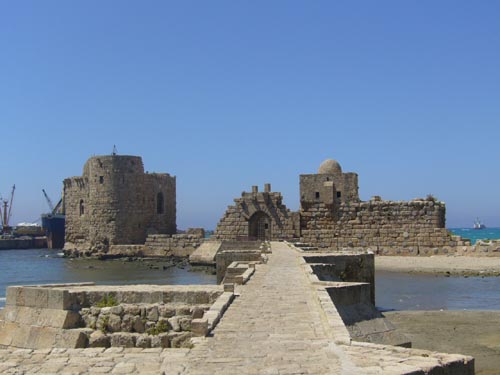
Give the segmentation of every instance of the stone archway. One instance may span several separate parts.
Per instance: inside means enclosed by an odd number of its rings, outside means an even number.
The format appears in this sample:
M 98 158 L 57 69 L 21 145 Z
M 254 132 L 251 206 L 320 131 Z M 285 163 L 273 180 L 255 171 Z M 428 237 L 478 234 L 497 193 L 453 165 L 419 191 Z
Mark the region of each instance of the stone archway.
M 249 219 L 248 226 L 248 230 L 249 238 L 252 239 L 263 241 L 267 240 L 271 240 L 272 236 L 271 237 L 272 231 L 272 223 L 271 219 L 267 214 L 262 211 L 258 211 Z

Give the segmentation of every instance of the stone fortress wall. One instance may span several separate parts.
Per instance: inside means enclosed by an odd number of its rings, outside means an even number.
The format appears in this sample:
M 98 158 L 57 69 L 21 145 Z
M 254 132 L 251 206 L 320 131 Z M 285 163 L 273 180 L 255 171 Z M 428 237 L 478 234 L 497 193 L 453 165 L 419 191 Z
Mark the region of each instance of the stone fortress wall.
M 358 174 L 344 173 L 339 163 L 333 160 L 326 160 L 315 174 L 300 175 L 300 211 L 292 212 L 284 205 L 281 193 L 271 191 L 271 185 L 266 183 L 262 192 L 254 185 L 251 192 L 243 192 L 227 210 L 217 226 L 214 239 L 221 241 L 259 240 L 263 241 L 288 239 L 302 242 L 325 251 L 350 249 L 367 250 L 386 255 L 428 255 L 454 253 L 469 255 L 500 255 L 500 246 L 496 243 L 471 246 L 469 241 L 450 234 L 445 227 L 445 204 L 431 197 L 409 201 L 385 201 L 376 196 L 368 201 L 360 201 L 358 191 Z M 66 215 L 66 254 L 74 256 L 190 256 L 203 242 L 203 233 L 176 235 L 176 178 L 167 174 L 145 173 L 141 157 L 113 155 L 91 157 L 85 164 L 82 177 L 65 178 L 63 191 Z
M 268 240 L 290 238 L 297 237 L 299 233 L 299 218 L 298 213 L 291 212 L 282 202 L 282 195 L 278 192 L 271 192 L 271 184 L 265 184 L 264 191 L 259 193 L 257 185 L 252 187 L 252 192 L 243 192 L 240 198 L 234 200 L 235 204 L 229 207 L 218 224 L 215 233 L 215 238 L 219 240 Z
M 144 173 L 143 163 L 139 156 L 111 155 L 91 157 L 85 164 L 82 177 L 65 178 L 63 191 L 66 216 L 66 228 L 65 249 L 69 251 L 106 252 L 111 245 L 130 244 L 144 244 L 148 234 L 176 234 L 176 178 L 166 173 Z
M 283 205 L 281 193 L 270 193 L 270 185 L 260 194 L 255 186 L 252 193 L 243 193 L 241 198 L 235 199 L 235 205 L 229 207 L 217 227 L 215 234 L 218 240 L 258 239 L 266 240 L 295 239 L 316 248 L 335 251 L 347 249 L 368 250 L 381 254 L 392 255 L 428 255 L 452 253 L 485 255 L 490 248 L 492 255 L 495 250 L 491 247 L 483 247 L 481 251 L 475 252 L 475 247 L 470 246 L 470 241 L 450 234 L 445 227 L 446 205 L 431 196 L 407 201 L 386 201 L 377 196 L 368 201 L 361 201 L 358 192 L 358 175 L 354 173 L 344 173 L 339 163 L 330 159 L 322 163 L 317 174 L 305 174 L 300 176 L 300 212 L 291 212 Z M 254 224 L 259 220 L 262 224 Z
M 339 164 L 332 160 L 327 160 L 321 165 L 317 175 L 300 175 L 301 201 L 301 240 L 323 248 L 341 249 L 346 248 L 371 248 L 378 252 L 388 252 L 407 249 L 412 253 L 419 253 L 421 249 L 462 245 L 468 244 L 458 239 L 453 239 L 445 227 L 445 204 L 430 196 L 425 199 L 415 199 L 411 201 L 385 201 L 378 197 L 374 197 L 365 203 L 358 198 L 357 174 L 343 173 Z M 344 181 L 351 181 L 347 185 Z

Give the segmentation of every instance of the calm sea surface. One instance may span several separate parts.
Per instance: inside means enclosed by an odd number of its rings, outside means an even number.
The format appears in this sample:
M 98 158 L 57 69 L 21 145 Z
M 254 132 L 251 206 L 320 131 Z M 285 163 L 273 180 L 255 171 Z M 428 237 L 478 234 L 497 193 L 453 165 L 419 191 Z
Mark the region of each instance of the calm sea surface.
M 376 304 L 379 309 L 386 310 L 500 310 L 500 277 L 450 277 L 422 274 L 412 274 L 378 271 L 376 275 Z
M 215 276 L 202 272 L 192 272 L 189 266 L 184 269 L 169 267 L 164 270 L 163 265 L 167 266 L 168 262 L 145 261 L 127 262 L 119 260 L 109 261 L 70 259 L 60 257 L 57 251 L 44 249 L 46 250 L 12 250 L 0 251 L 0 308 L 5 304 L 6 287 L 10 285 L 20 285 L 71 282 L 86 282 L 91 281 L 102 284 L 216 284 Z M 451 277 L 409 274 L 390 272 L 376 272 L 376 305 L 382 309 L 411 310 L 437 310 L 441 309 L 456 310 L 500 310 L 500 277 Z M 481 230 L 453 228 L 452 232 L 472 240 L 483 239 L 500 239 L 500 228 L 488 228 Z
M 6 288 L 11 285 L 19 285 L 73 282 L 87 282 L 92 281 L 98 284 L 216 284 L 216 276 L 203 272 L 193 272 L 189 266 L 182 269 L 175 267 L 169 267 L 167 262 L 147 261 L 129 262 L 118 260 L 103 261 L 61 258 L 56 250 L 35 249 L 33 250 L 6 250 L 0 251 L 0 308 L 5 304 Z M 168 267 L 163 271 L 163 266 Z

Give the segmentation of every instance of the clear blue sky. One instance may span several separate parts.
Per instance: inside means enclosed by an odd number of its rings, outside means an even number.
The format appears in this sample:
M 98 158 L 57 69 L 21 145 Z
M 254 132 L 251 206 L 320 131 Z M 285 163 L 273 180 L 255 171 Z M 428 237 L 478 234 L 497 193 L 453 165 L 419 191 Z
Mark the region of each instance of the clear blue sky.
M 45 188 L 55 201 L 65 177 L 81 175 L 84 162 L 92 155 L 110 154 L 115 143 L 120 154 L 141 155 L 148 171 L 167 172 L 177 176 L 178 227 L 201 226 L 213 229 L 228 205 L 246 189 L 269 182 L 284 195 L 284 204 L 296 211 L 299 206 L 299 174 L 314 173 L 325 158 L 337 158 L 345 171 L 358 172 L 362 200 L 380 194 L 384 199 L 405 200 L 432 194 L 447 203 L 447 226 L 470 226 L 477 215 L 490 226 L 500 226 L 500 1 L 177 1 L 43 1 L 5 1 L 0 3 L 0 137 L 2 159 L 0 193 L 7 197 L 14 182 L 17 186 L 12 223 L 35 220 L 48 209 L 40 189 Z

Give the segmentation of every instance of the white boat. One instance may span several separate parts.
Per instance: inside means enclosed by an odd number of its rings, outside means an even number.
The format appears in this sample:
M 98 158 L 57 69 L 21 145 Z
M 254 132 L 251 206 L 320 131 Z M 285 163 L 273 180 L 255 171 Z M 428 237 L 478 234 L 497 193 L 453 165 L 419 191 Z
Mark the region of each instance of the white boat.
M 483 229 L 487 227 L 482 223 L 481 222 L 479 218 L 476 218 L 475 223 L 474 221 L 473 229 Z

